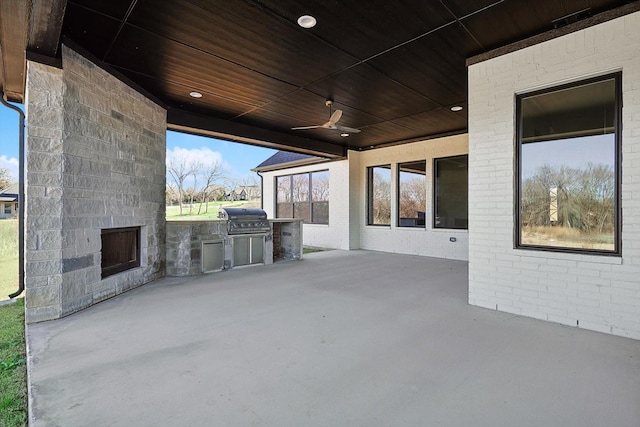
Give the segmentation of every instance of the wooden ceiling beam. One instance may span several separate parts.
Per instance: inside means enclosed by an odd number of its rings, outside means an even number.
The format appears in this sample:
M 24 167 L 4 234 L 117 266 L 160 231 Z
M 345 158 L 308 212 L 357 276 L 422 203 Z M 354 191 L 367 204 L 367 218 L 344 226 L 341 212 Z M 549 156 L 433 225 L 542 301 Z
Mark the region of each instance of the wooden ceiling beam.
M 173 108 L 168 109 L 167 128 L 171 130 L 194 134 L 270 148 L 278 149 L 330 158 L 338 158 L 346 156 L 347 146 L 297 136 L 220 119 L 200 115 Z

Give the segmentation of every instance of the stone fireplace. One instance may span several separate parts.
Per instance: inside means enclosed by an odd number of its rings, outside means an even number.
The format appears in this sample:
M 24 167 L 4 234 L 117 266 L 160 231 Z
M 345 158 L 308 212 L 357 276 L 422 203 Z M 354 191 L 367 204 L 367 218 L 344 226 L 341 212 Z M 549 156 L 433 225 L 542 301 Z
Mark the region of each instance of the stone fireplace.
M 115 77 L 82 54 L 62 45 L 62 68 L 28 61 L 26 107 L 28 116 L 25 266 L 25 309 L 27 323 L 59 318 L 165 275 L 165 197 L 166 109 Z

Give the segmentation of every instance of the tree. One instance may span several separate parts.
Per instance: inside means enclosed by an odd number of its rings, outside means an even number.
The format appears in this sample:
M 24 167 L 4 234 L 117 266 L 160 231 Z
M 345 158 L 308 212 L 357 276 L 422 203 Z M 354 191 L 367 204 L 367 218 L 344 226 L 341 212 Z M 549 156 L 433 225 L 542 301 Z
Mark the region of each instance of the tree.
M 13 179 L 9 169 L 4 168 L 0 168 L 0 189 L 4 189 L 9 186 L 13 184 Z
M 589 163 L 582 168 L 572 168 L 567 166 L 555 167 L 547 165 L 540 166 L 531 177 L 524 180 L 522 184 L 522 202 L 521 219 L 523 227 L 530 229 L 537 227 L 559 227 L 576 230 L 585 235 L 590 235 L 596 233 L 612 233 L 615 227 L 615 183 L 614 170 L 610 165 Z M 551 215 L 552 207 L 557 209 L 557 215 Z
M 201 212 L 202 206 L 205 201 L 207 202 L 205 209 L 205 212 L 208 213 L 208 200 L 209 196 L 213 193 L 214 188 L 214 184 L 223 177 L 222 169 L 219 163 L 216 161 L 201 167 L 200 174 L 204 179 L 205 182 L 201 191 L 201 196 L 200 203 L 198 211 L 198 216 Z
M 167 170 L 174 181 L 178 193 L 179 207 L 179 214 L 183 216 L 183 208 L 184 188 L 185 182 L 189 176 L 191 176 L 194 172 L 195 167 L 194 162 L 190 161 L 184 156 L 173 156 L 167 159 Z
M 373 185 L 371 197 L 372 197 L 372 216 L 373 224 L 389 224 L 391 216 L 391 207 L 390 203 L 391 199 L 391 187 L 390 176 L 388 173 L 382 174 L 376 170 L 373 175 Z

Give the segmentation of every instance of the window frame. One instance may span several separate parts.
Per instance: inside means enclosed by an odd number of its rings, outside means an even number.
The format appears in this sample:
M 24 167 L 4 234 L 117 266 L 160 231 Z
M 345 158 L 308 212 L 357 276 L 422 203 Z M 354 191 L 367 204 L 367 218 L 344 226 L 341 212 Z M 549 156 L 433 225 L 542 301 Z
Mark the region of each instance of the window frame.
M 622 108 L 623 102 L 622 79 L 622 71 L 616 72 L 538 90 L 515 95 L 514 173 L 515 202 L 514 207 L 514 249 L 580 254 L 596 255 L 618 257 L 622 256 L 622 221 L 621 198 L 622 166 Z M 521 221 L 522 201 L 521 180 L 522 162 L 522 135 L 523 131 L 522 100 L 526 98 L 578 87 L 613 79 L 615 83 L 614 132 L 614 192 L 614 213 L 616 217 L 614 221 L 614 250 L 608 250 L 525 244 L 521 242 L 522 230 Z
M 404 161 L 396 163 L 396 184 L 395 188 L 396 192 L 396 207 L 395 211 L 396 217 L 396 227 L 404 229 L 419 229 L 426 230 L 427 195 L 427 159 L 419 159 L 412 161 Z M 425 203 L 423 207 L 425 216 L 423 225 L 400 225 L 401 218 L 400 213 L 401 205 L 400 207 L 401 199 L 401 182 L 400 175 L 402 171 L 401 169 L 401 165 L 415 163 L 424 162 L 425 172 L 423 176 L 424 182 L 423 187 Z
M 128 227 L 104 229 L 101 230 L 101 279 L 129 270 L 137 268 L 141 266 L 141 226 L 136 226 L 134 227 Z M 135 245 L 133 249 L 134 255 L 134 259 L 120 262 L 116 264 L 104 265 L 105 237 L 113 236 L 115 234 L 121 234 L 124 233 L 129 233 L 133 234 L 133 241 Z M 114 249 L 109 246 L 109 252 L 113 253 Z M 120 253 L 122 251 L 115 251 Z
M 432 228 L 439 230 L 468 230 L 469 208 L 469 179 L 468 175 L 469 157 L 469 154 L 461 154 L 443 157 L 433 158 L 432 176 L 433 184 L 432 199 L 433 213 L 432 218 Z M 457 227 L 453 226 L 449 227 L 441 226 L 436 225 L 437 211 L 438 203 L 437 205 L 438 168 L 437 164 L 439 160 L 449 160 L 463 157 L 467 158 L 467 226 L 461 227 Z
M 392 163 L 387 164 L 373 165 L 366 167 L 366 207 L 367 207 L 366 214 L 366 221 L 367 226 L 390 228 L 393 221 L 393 209 L 391 209 L 392 194 L 389 194 L 389 203 L 390 207 L 389 218 L 389 222 L 385 224 L 375 224 L 373 221 L 373 174 L 374 169 L 379 168 L 389 169 L 390 189 L 389 187 L 390 193 L 393 189 L 393 176 Z
M 313 208 L 314 203 L 326 203 L 328 211 L 330 204 L 330 200 L 324 201 L 314 201 L 312 192 L 313 188 L 313 174 L 316 173 L 326 172 L 330 175 L 329 169 L 321 169 L 312 171 L 295 173 L 284 175 L 278 175 L 274 177 L 274 206 L 275 218 L 286 218 L 303 219 L 303 224 L 310 224 L 329 225 L 330 219 L 328 214 L 327 217 L 327 222 L 314 221 Z M 308 183 L 308 200 L 306 201 L 298 202 L 294 201 L 294 196 L 293 192 L 294 188 L 293 183 L 293 177 L 299 175 L 307 175 Z M 289 202 L 279 203 L 278 198 L 279 189 L 278 188 L 278 180 L 281 178 L 288 178 L 289 182 Z M 304 220 L 304 218 L 295 217 L 295 205 L 305 203 L 308 205 L 309 213 L 309 221 Z M 290 205 L 291 213 L 292 213 L 291 217 L 279 217 L 279 204 L 285 204 Z M 329 191 L 329 198 L 331 193 Z

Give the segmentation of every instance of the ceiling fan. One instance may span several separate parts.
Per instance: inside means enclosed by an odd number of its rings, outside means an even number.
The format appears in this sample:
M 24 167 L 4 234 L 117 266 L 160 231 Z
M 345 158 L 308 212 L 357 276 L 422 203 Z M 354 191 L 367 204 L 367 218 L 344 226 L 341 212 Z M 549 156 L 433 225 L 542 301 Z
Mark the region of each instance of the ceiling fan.
M 362 130 L 340 125 L 336 124 L 342 116 L 342 110 L 335 110 L 332 114 L 332 107 L 334 101 L 330 100 L 325 101 L 325 105 L 329 107 L 330 111 L 330 117 L 328 121 L 321 125 L 306 126 L 298 127 L 294 127 L 290 129 L 295 130 L 300 130 L 315 129 L 320 128 L 340 131 L 344 133 L 358 133 Z

